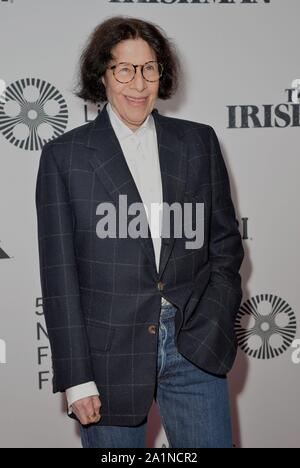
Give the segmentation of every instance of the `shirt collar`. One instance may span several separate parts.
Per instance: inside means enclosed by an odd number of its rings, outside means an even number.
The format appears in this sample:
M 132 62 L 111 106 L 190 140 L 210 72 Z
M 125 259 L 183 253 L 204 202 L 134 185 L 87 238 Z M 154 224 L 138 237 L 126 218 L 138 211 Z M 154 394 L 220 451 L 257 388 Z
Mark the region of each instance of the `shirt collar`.
M 123 140 L 128 137 L 133 135 L 140 136 L 146 131 L 153 128 L 153 117 L 150 113 L 141 125 L 136 131 L 132 131 L 120 118 L 116 113 L 109 102 L 108 102 L 107 106 L 107 110 L 111 123 L 116 134 L 119 139 Z

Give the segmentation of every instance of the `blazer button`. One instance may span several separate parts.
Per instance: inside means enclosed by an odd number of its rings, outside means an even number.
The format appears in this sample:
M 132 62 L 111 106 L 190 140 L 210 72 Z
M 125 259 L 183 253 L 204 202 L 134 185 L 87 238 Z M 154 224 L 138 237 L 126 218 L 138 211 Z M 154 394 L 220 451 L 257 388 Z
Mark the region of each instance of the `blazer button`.
M 164 283 L 162 282 L 158 282 L 157 285 L 157 287 L 159 291 L 163 291 L 164 289 Z
M 154 325 L 150 325 L 148 328 L 149 333 L 152 334 L 156 334 L 156 326 Z

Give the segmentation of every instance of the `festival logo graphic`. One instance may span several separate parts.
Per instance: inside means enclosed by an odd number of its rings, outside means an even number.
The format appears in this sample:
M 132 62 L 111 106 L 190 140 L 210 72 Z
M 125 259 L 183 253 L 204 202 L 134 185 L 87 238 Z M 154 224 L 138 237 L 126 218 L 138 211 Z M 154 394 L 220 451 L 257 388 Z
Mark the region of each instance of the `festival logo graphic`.
M 43 80 L 36 78 L 24 78 L 6 86 L 5 91 L 2 90 L 0 102 L 0 130 L 7 140 L 17 147 L 25 150 L 36 151 L 41 150 L 45 143 L 55 138 L 64 133 L 68 122 L 68 112 L 67 105 L 63 96 L 53 85 Z

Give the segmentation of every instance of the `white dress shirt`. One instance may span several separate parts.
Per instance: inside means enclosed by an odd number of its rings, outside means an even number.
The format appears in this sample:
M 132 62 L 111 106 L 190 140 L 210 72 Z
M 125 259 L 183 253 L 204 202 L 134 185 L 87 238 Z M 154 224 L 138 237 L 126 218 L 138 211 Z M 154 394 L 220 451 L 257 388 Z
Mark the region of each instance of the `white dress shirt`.
M 157 271 L 159 270 L 159 265 L 161 246 L 161 217 L 151 215 L 151 207 L 156 203 L 158 207 L 162 207 L 163 198 L 162 193 L 162 186 L 156 130 L 153 116 L 149 114 L 143 123 L 136 131 L 132 131 L 119 117 L 114 110 L 110 103 L 107 103 L 107 110 L 112 126 L 118 139 L 127 163 L 140 195 L 143 203 L 145 207 L 154 249 Z M 71 405 L 77 400 L 91 396 L 100 395 L 95 382 L 89 382 L 72 387 L 66 390 L 66 395 L 70 414 L 72 412 Z M 162 298 L 162 304 L 168 303 L 167 299 Z

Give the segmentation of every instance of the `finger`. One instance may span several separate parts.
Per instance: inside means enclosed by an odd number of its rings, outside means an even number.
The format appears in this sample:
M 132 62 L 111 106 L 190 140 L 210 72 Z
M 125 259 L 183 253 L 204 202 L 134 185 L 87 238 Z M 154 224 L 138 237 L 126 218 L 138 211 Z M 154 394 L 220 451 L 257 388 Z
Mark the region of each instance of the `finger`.
M 80 419 L 82 423 L 82 424 L 86 425 L 95 423 L 99 421 L 99 415 L 95 414 L 94 409 L 93 411 L 89 411 L 87 412 L 83 410 L 80 414 Z
M 95 414 L 92 402 L 90 400 L 89 404 L 88 402 L 84 402 L 77 403 L 77 404 L 74 409 L 74 411 L 76 415 L 82 424 L 88 424 L 92 423 L 96 415 Z
M 97 407 L 101 407 L 102 405 L 101 401 L 99 397 L 100 396 L 92 396 L 92 400 L 95 407 L 96 404 Z
M 98 422 L 99 422 L 101 416 L 98 414 L 95 414 L 87 416 L 87 418 L 89 422 L 89 424 L 94 424 Z
M 83 401 L 80 409 L 82 413 L 84 413 L 87 417 L 95 414 L 93 402 L 92 398 L 90 398 Z
M 100 421 L 101 417 L 101 415 L 99 414 L 97 415 L 93 418 L 93 419 L 88 422 L 91 424 L 96 424 Z
M 101 402 L 98 396 L 95 396 L 93 397 L 92 398 L 94 411 L 96 415 L 100 414 Z
M 83 416 L 84 417 L 80 417 L 79 420 L 81 424 L 85 426 L 91 424 L 91 421 L 88 420 L 87 417 Z
M 83 413 L 75 409 L 73 411 L 79 421 L 82 425 L 86 425 L 91 423 L 90 422 L 86 416 L 85 413 Z

